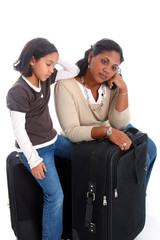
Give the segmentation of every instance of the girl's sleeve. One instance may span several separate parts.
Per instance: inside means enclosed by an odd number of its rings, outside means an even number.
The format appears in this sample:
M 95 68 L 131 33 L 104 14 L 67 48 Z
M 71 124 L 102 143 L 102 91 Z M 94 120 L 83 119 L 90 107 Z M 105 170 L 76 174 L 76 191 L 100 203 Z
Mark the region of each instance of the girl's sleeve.
M 10 111 L 10 113 L 13 129 L 14 134 L 17 142 L 22 152 L 23 152 L 27 159 L 29 165 L 31 169 L 34 167 L 36 167 L 39 163 L 43 161 L 42 157 L 41 159 L 37 152 L 33 147 L 31 142 L 25 129 L 25 119 L 26 113 L 22 112 L 14 111 Z
M 68 61 L 65 61 L 59 58 L 58 63 L 60 65 L 64 68 L 62 69 L 57 71 L 56 77 L 55 80 L 56 81 L 63 79 L 73 78 L 73 77 L 77 76 L 80 70 L 79 70 L 78 66 L 77 66 L 74 64 Z

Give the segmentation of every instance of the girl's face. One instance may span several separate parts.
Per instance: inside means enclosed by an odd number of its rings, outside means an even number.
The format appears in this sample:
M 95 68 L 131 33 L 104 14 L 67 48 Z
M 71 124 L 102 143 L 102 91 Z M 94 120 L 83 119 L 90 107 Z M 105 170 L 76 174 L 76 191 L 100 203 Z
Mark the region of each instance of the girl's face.
M 96 56 L 93 55 L 93 52 L 90 53 L 88 58 L 88 62 L 90 66 L 90 73 L 92 77 L 94 80 L 95 81 L 99 83 L 102 83 L 109 80 L 110 79 L 117 73 L 118 68 L 120 64 L 120 54 L 117 52 L 113 50 L 106 50 L 108 51 L 104 51 Z
M 55 66 L 57 62 L 59 57 L 58 53 L 54 52 L 40 58 L 37 62 L 33 56 L 30 64 L 31 64 L 33 70 L 32 71 L 32 77 L 36 78 L 37 80 L 46 81 L 54 71 L 54 66 Z

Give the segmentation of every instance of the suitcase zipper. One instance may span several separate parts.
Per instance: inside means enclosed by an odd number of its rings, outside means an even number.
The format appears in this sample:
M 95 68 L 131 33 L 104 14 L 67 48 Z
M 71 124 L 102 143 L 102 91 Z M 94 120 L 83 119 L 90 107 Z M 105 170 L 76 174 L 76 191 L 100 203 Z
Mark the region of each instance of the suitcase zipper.
M 107 182 L 109 181 L 109 177 L 106 172 L 107 172 L 108 167 L 109 163 L 107 160 L 106 167 L 104 168 L 105 170 L 105 174 L 104 172 L 105 177 L 104 180 L 105 178 L 104 190 L 103 201 L 103 205 L 105 208 L 108 204 L 107 194 L 108 192 L 108 187 Z
M 112 204 L 111 197 L 112 199 L 111 193 L 112 191 L 109 184 L 110 183 L 110 179 L 111 175 L 106 173 L 109 168 L 111 160 L 109 161 L 107 161 L 105 169 L 105 179 L 104 190 L 103 201 L 103 205 L 105 208 L 106 219 L 105 223 L 106 229 L 105 234 L 105 238 L 103 239 L 111 239 L 112 226 L 110 221 L 112 216 L 111 209 Z M 114 149 L 113 147 L 113 151 L 109 152 L 108 155 L 112 154 L 112 152 L 115 152 L 116 147 L 116 145 Z M 109 207 L 108 205 L 109 203 Z
M 118 173 L 118 165 L 119 161 L 123 155 L 123 152 L 121 152 L 121 153 L 115 164 L 114 173 L 114 180 L 113 184 L 114 194 L 114 198 L 118 198 L 118 178 L 117 173 L 118 175 L 117 171 Z
M 113 184 L 114 194 L 115 199 L 118 198 L 118 164 L 121 158 L 129 152 L 129 154 L 133 154 L 131 153 L 135 150 L 133 148 L 130 152 L 128 151 L 122 152 L 122 153 L 116 162 L 115 166 L 114 175 L 114 180 Z M 145 143 L 141 143 L 138 147 L 137 145 L 137 150 L 143 146 L 145 145 Z M 145 167 L 144 170 L 146 171 Z
M 105 208 L 108 204 L 107 194 L 108 192 L 108 187 L 107 182 L 109 182 L 109 175 L 107 180 L 107 176 L 106 172 L 110 163 L 109 162 L 108 160 L 105 168 L 105 179 L 106 179 L 104 187 L 104 193 L 105 193 L 103 197 L 103 205 Z M 109 154 L 108 152 L 108 156 L 110 154 L 112 154 L 112 152 L 115 152 L 115 148 L 117 148 L 115 145 L 115 147 Z
M 103 199 L 103 206 L 107 206 L 107 198 L 104 194 Z
M 117 160 L 115 164 L 114 173 L 113 187 L 114 193 L 114 198 L 117 199 L 119 195 L 118 194 L 118 166 L 120 159 L 130 150 L 126 151 L 121 151 Z M 114 158 L 114 155 L 113 156 Z

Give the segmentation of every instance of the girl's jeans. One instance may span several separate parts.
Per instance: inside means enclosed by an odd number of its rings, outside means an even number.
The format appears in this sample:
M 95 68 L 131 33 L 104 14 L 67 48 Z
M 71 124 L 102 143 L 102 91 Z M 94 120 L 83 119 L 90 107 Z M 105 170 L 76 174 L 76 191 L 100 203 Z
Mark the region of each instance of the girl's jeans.
M 62 229 L 62 221 L 63 199 L 63 193 L 55 165 L 54 159 L 54 155 L 56 155 L 62 158 L 65 158 L 70 159 L 71 157 L 71 153 L 73 145 L 68 139 L 63 136 L 59 135 L 55 143 L 43 148 L 37 149 L 39 156 L 44 159 L 43 160 L 47 169 L 47 171 L 45 174 L 45 178 L 42 180 L 35 178 L 41 187 L 42 187 L 44 195 L 43 217 L 42 228 L 42 240 L 59 240 L 61 239 Z M 27 168 L 31 171 L 26 158 L 23 153 L 19 153 L 21 161 L 22 161 Z
M 149 137 L 148 140 L 148 146 L 147 161 L 147 170 L 146 183 L 146 187 L 147 187 L 151 173 L 153 167 L 157 154 L 157 149 L 155 144 Z M 130 124 L 129 123 L 125 129 L 127 129 L 131 127 L 134 127 Z

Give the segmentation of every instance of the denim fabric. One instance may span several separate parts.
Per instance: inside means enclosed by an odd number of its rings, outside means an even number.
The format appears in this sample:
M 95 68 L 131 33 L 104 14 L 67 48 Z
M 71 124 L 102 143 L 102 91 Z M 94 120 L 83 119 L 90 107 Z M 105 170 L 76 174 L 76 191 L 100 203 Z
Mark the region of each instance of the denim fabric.
M 62 229 L 62 221 L 63 199 L 63 193 L 59 178 L 57 172 L 55 165 L 54 159 L 54 155 L 56 155 L 60 157 L 70 159 L 71 155 L 71 151 L 74 144 L 69 141 L 68 139 L 63 136 L 59 135 L 55 143 L 46 147 L 41 148 L 36 150 L 38 151 L 39 156 L 44 159 L 43 160 L 47 169 L 47 171 L 45 174 L 45 178 L 42 180 L 35 178 L 39 184 L 42 188 L 44 193 L 43 219 L 42 226 L 43 226 L 42 235 L 42 240 L 59 240 L 61 239 Z M 19 153 L 21 159 L 25 166 L 31 171 L 26 158 L 25 157 L 23 153 Z
M 151 174 L 152 170 L 157 154 L 157 149 L 155 144 L 148 136 L 148 146 L 147 161 L 147 173 L 146 182 L 146 186 L 147 188 L 148 184 Z M 127 129 L 131 127 L 134 127 L 130 124 L 129 123 L 125 129 Z

